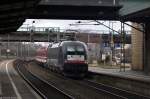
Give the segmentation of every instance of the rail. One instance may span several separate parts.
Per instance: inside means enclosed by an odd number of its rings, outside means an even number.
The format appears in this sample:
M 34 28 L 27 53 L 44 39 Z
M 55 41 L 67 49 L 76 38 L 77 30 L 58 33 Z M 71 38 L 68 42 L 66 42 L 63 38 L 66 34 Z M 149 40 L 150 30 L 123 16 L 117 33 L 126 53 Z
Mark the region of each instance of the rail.
M 28 72 L 24 66 L 19 66 L 23 63 L 19 64 L 16 66 L 15 67 L 16 69 L 23 78 L 39 95 L 44 99 L 51 99 L 49 98 L 56 99 L 75 99 L 69 95 L 58 89 L 54 86 L 46 81 L 37 76 L 33 75 L 32 73 Z
M 110 92 L 110 93 L 123 98 L 124 99 L 150 99 L 149 97 L 139 94 L 138 94 L 134 92 L 129 91 L 114 87 L 104 84 L 100 83 L 97 83 L 93 81 L 91 81 L 87 79 L 85 79 L 84 82 L 89 85 L 93 87 L 98 89 L 99 90 L 100 89 L 106 91 L 106 92 Z

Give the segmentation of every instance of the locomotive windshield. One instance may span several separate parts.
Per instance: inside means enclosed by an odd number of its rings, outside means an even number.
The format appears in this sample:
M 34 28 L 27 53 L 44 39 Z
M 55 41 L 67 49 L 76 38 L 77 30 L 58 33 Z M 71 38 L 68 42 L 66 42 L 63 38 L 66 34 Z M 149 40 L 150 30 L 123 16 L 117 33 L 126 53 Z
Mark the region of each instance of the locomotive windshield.
M 67 46 L 67 54 L 72 55 L 84 55 L 85 53 L 84 47 L 82 46 Z
M 79 52 L 84 52 L 84 47 L 82 46 L 76 46 L 76 50 Z
M 68 46 L 67 48 L 67 52 L 75 52 L 75 46 Z
M 84 46 L 78 45 L 70 45 L 68 46 L 67 47 L 67 60 L 77 60 L 84 61 L 86 57 L 85 49 Z

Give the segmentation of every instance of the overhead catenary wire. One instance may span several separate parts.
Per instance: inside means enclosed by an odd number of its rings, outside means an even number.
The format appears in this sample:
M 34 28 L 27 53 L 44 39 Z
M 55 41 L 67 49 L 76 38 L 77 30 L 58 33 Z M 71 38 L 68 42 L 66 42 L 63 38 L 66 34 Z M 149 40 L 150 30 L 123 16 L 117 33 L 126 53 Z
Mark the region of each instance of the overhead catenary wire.
M 111 30 L 119 34 L 121 33 L 117 31 L 108 26 L 103 23 L 98 21 L 99 20 L 93 20 L 98 23 L 100 24 L 98 25 L 102 25 Z
M 143 33 L 144 31 L 131 25 L 127 23 L 124 22 L 124 24 L 131 27 L 132 28 L 136 29 L 138 31 Z

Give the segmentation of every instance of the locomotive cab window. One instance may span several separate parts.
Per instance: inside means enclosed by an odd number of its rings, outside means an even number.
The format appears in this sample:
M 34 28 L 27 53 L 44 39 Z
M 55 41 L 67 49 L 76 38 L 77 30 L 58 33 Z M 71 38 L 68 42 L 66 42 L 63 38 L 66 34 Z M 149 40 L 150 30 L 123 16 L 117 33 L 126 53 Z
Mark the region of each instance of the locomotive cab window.
M 77 46 L 76 48 L 78 52 L 84 52 L 84 50 L 83 46 Z
M 67 54 L 78 55 L 82 54 L 83 55 L 85 51 L 84 47 L 82 46 L 67 46 Z
M 75 46 L 67 46 L 67 51 L 70 52 L 75 52 Z
M 85 55 L 85 51 L 84 46 L 76 45 L 71 45 L 67 46 L 67 55 L 66 56 L 67 60 L 77 60 L 84 61 L 86 57 Z

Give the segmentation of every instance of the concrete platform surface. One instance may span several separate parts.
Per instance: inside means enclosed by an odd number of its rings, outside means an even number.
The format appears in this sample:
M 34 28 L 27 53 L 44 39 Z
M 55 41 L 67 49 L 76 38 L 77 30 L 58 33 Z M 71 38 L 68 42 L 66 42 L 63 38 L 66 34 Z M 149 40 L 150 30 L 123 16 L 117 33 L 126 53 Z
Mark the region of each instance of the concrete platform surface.
M 139 81 L 148 82 L 150 83 L 150 75 L 146 75 L 144 72 L 140 71 L 134 71 L 129 68 L 126 68 L 124 72 L 124 69 L 122 68 L 120 72 L 120 69 L 106 69 L 99 67 L 94 67 L 90 66 L 89 69 L 90 72 L 95 72 L 96 73 L 108 75 L 113 76 L 124 78 L 131 79 Z
M 0 99 L 41 99 L 41 97 L 33 91 L 31 87 L 23 80 L 13 67 L 13 60 L 4 60 L 6 61 L 1 61 L 0 64 Z

